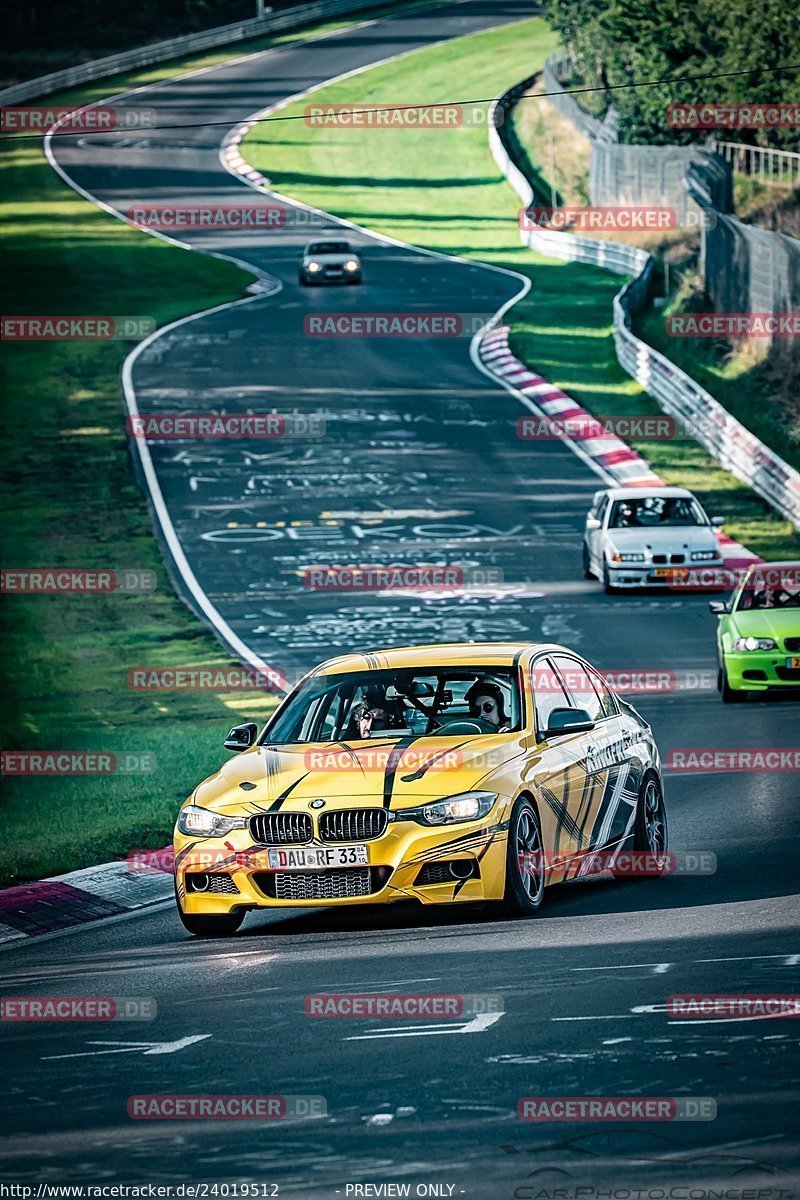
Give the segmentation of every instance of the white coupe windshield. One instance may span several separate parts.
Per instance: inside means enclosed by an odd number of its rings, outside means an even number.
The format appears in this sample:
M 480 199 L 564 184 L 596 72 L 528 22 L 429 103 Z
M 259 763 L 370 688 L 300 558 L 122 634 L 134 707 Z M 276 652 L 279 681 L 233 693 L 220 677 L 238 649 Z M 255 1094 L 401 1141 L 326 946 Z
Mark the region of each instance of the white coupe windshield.
M 706 525 L 707 521 L 697 501 L 692 498 L 678 497 L 647 496 L 616 501 L 613 506 L 608 527 L 614 529 L 627 528 L 641 528 Z
M 517 672 L 507 667 L 488 667 L 466 669 L 455 667 L 377 670 L 312 677 L 278 712 L 261 739 L 264 744 L 276 745 L 363 740 L 370 738 L 438 736 L 473 736 L 513 730 L 520 726 L 521 712 Z

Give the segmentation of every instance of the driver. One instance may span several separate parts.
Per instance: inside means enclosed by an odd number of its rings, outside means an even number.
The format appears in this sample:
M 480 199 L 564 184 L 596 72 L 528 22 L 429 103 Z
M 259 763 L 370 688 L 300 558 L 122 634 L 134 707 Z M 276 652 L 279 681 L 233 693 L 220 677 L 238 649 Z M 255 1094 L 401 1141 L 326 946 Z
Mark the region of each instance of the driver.
M 504 696 L 501 688 L 497 684 L 479 680 L 470 687 L 465 695 L 465 699 L 469 706 L 470 712 L 470 719 L 479 722 L 486 732 L 504 732 L 508 731 L 510 723 L 504 707 Z
M 387 699 L 386 690 L 382 685 L 371 685 L 365 688 L 363 698 L 355 705 L 352 715 L 352 724 L 358 731 L 358 736 L 364 739 L 369 738 L 376 731 L 406 728 L 405 711 L 401 701 Z

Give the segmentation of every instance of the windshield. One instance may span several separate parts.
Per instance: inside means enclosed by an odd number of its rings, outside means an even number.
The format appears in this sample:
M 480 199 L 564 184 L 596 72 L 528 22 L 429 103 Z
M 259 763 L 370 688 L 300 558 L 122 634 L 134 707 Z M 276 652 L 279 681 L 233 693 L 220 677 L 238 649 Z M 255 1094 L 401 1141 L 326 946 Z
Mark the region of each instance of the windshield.
M 736 604 L 736 611 L 746 611 L 788 609 L 800 609 L 800 563 L 797 566 L 754 571 L 747 579 Z
M 306 253 L 311 254 L 346 254 L 350 253 L 350 245 L 346 242 L 320 242 L 308 245 Z
M 647 496 L 616 501 L 613 506 L 610 521 L 610 528 L 640 528 L 686 526 L 699 526 L 707 524 L 704 514 L 697 501 L 692 498 L 678 497 L 659 497 Z
M 469 669 L 453 667 L 364 671 L 312 677 L 287 703 L 268 726 L 261 744 L 279 745 L 445 735 L 470 736 L 508 731 L 518 728 L 521 715 L 517 674 L 513 669 L 488 667 Z

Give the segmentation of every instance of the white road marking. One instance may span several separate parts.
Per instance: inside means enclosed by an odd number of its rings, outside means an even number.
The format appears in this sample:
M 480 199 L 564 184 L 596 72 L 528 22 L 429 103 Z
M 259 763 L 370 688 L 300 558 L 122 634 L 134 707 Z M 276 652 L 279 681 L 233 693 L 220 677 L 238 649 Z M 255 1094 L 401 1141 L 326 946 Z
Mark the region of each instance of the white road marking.
M 86 1044 L 100 1046 L 112 1046 L 117 1048 L 50 1056 L 42 1056 L 42 1061 L 48 1061 L 90 1056 L 98 1056 L 110 1054 L 141 1052 L 147 1055 L 154 1055 L 174 1053 L 190 1045 L 210 1038 L 213 1034 L 205 1034 L 186 1037 L 172 1042 L 152 1042 L 90 1041 Z
M 428 1036 L 448 1034 L 461 1034 L 482 1032 L 498 1021 L 505 1013 L 500 1013 L 478 1014 L 467 1023 L 456 1025 L 451 1024 L 445 1025 L 419 1026 L 412 1028 L 391 1027 L 366 1034 L 348 1036 L 342 1040 L 369 1040 L 385 1038 Z

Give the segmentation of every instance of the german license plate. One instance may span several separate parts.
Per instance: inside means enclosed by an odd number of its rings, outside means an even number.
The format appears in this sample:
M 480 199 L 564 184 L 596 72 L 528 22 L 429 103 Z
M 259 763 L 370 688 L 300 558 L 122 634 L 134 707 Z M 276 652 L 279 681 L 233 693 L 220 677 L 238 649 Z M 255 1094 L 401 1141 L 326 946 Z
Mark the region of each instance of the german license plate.
M 674 567 L 664 567 L 654 568 L 653 573 L 654 577 L 659 578 L 683 578 L 687 573 L 686 568 Z
M 268 862 L 270 870 L 315 869 L 330 869 L 351 866 L 368 865 L 368 850 L 365 844 L 351 846 L 308 848 L 277 848 L 268 850 Z
M 785 664 L 787 669 L 800 669 L 800 656 L 788 657 Z

